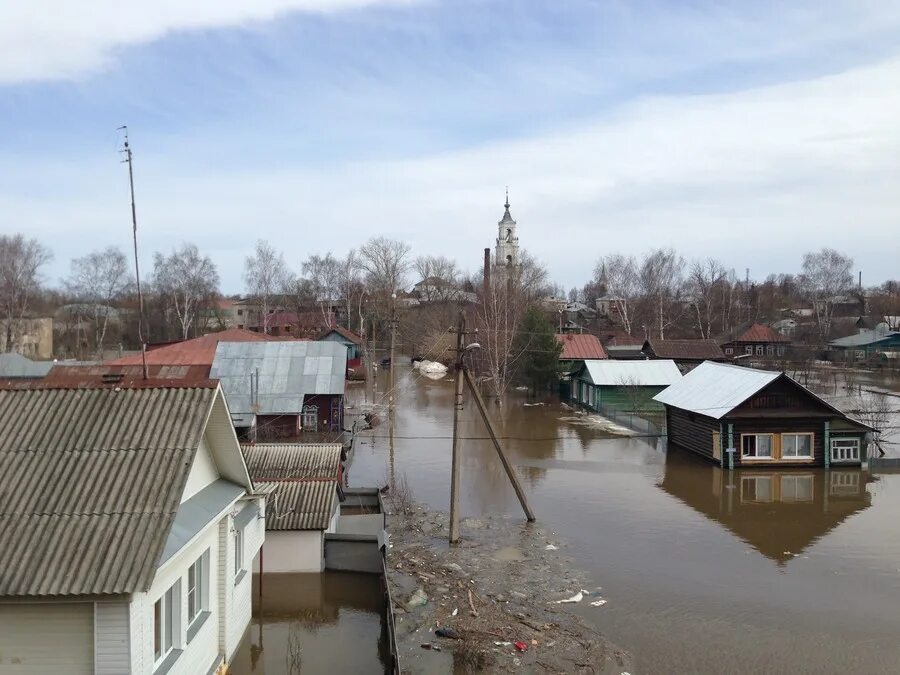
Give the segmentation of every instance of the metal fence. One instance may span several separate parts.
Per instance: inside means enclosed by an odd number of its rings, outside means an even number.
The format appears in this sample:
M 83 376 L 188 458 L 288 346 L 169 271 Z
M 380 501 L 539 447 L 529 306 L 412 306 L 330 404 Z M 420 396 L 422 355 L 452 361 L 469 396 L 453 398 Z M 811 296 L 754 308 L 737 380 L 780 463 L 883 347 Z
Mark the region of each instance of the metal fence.
M 596 405 L 597 412 L 607 418 L 631 429 L 642 435 L 665 437 L 666 433 L 665 416 L 661 413 L 653 413 L 626 411 L 603 405 Z M 649 419 L 652 415 L 656 419 Z

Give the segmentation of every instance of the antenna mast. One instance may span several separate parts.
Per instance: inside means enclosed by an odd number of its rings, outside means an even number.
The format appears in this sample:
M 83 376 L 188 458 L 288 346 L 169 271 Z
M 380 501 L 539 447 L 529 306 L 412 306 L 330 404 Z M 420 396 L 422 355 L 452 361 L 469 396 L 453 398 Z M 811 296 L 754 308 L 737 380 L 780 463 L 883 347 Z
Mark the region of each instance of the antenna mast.
M 132 158 L 132 152 L 129 142 L 127 125 L 123 125 L 119 130 L 124 130 L 124 140 L 122 152 L 125 156 L 123 163 L 127 163 L 128 167 L 131 203 L 133 234 L 134 258 L 137 290 L 139 303 L 138 336 L 141 348 L 143 380 L 148 380 L 148 373 L 146 357 L 146 345 L 144 337 L 144 305 L 140 279 L 138 254 L 136 208 L 135 203 Z

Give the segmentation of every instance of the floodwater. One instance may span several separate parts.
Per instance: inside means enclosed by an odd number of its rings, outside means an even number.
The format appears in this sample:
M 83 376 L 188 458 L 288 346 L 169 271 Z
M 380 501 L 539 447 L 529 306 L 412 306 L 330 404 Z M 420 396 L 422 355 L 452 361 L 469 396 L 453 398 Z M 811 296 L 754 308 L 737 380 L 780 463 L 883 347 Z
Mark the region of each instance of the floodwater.
M 263 593 L 259 594 L 259 575 L 254 575 L 254 599 L 251 625 L 239 648 L 230 671 L 236 675 L 298 675 L 302 673 L 383 673 L 388 662 L 384 605 L 380 582 L 377 576 L 334 572 L 319 574 L 263 574 Z
M 610 602 L 602 608 L 576 606 L 578 611 L 609 639 L 632 654 L 636 673 L 900 673 L 900 474 L 872 474 L 858 470 L 748 471 L 729 474 L 682 452 L 666 452 L 663 439 L 613 436 L 598 425 L 574 423 L 572 413 L 549 400 L 544 406 L 524 407 L 524 399 L 512 396 L 495 417 L 509 455 L 522 480 L 540 526 L 559 534 L 569 544 L 565 553 L 592 576 Z M 432 381 L 398 365 L 394 419 L 359 437 L 348 477 L 350 485 L 370 485 L 405 478 L 415 497 L 433 509 L 448 509 L 453 382 Z M 462 414 L 462 514 L 522 513 L 474 408 L 468 402 Z M 361 384 L 353 396 L 364 398 Z

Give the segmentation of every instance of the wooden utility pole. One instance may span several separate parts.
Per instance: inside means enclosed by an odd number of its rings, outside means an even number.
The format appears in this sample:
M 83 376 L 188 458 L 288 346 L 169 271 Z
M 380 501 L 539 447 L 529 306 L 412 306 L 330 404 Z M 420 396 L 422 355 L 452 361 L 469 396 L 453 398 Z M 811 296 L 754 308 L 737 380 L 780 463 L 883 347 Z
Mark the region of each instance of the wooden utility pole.
M 456 333 L 457 337 L 455 377 L 455 389 L 451 470 L 450 523 L 450 532 L 449 539 L 451 543 L 456 543 L 459 539 L 459 449 L 459 419 L 463 405 L 464 367 L 464 340 L 466 332 L 465 314 L 461 311 L 459 317 Z
M 391 294 L 392 303 L 390 323 L 390 344 L 389 367 L 389 384 L 388 399 L 389 411 L 392 412 L 394 408 L 394 369 L 395 347 L 395 341 L 397 320 L 396 315 L 396 293 Z
M 146 346 L 143 327 L 144 315 L 143 299 L 139 271 L 137 236 L 137 228 L 132 161 L 132 151 L 129 143 L 127 126 L 124 125 L 118 129 L 124 130 L 124 142 L 122 152 L 125 156 L 123 162 L 127 163 L 128 167 L 131 203 L 131 209 L 133 229 L 133 240 L 136 281 L 136 287 L 139 302 L 138 335 L 141 348 L 142 364 L 142 375 L 144 380 L 148 379 L 148 371 L 146 359 Z
M 536 519 L 517 476 L 502 447 L 481 395 L 465 363 L 465 345 L 466 327 L 464 315 L 461 311 L 457 329 L 451 331 L 457 334 L 457 349 L 453 433 L 451 467 L 450 532 L 449 539 L 451 544 L 459 541 L 459 419 L 463 406 L 463 385 L 467 385 L 484 422 L 491 440 L 515 492 L 528 521 L 533 523 Z

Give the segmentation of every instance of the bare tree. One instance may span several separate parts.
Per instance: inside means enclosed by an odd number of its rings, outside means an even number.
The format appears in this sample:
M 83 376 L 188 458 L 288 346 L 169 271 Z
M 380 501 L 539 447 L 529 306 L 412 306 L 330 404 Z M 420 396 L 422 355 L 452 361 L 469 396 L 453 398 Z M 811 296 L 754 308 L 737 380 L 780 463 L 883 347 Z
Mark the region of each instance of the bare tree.
M 691 266 L 688 282 L 688 288 L 692 301 L 692 305 L 695 310 L 697 326 L 701 338 L 708 339 L 712 337 L 712 326 L 715 315 L 715 305 L 718 287 L 725 281 L 726 271 L 723 265 L 713 258 L 708 258 L 704 261 L 695 261 Z
M 325 325 L 331 329 L 333 321 L 333 313 L 331 309 L 340 294 L 341 263 L 329 252 L 322 256 L 316 254 L 310 255 L 302 265 L 303 272 L 311 283 L 312 289 L 322 314 Z
M 53 258 L 50 250 L 35 239 L 27 239 L 21 234 L 0 235 L 0 317 L 3 321 L 5 334 L 5 351 L 12 351 L 18 338 L 32 297 L 40 288 L 39 269 Z
M 345 304 L 347 327 L 352 329 L 354 314 L 360 314 L 360 325 L 362 321 L 362 302 L 365 291 L 361 278 L 359 261 L 356 251 L 351 249 L 346 256 L 338 261 L 338 284 L 339 292 Z M 362 333 L 362 324 L 358 330 Z
M 67 288 L 79 301 L 79 314 L 93 326 L 94 338 L 94 347 L 98 358 L 102 359 L 104 343 L 110 319 L 114 312 L 113 304 L 117 302 L 129 287 L 131 282 L 127 259 L 124 253 L 116 247 L 110 246 L 102 250 L 94 251 L 83 257 L 72 260 L 70 277 L 64 282 Z
M 611 297 L 611 301 L 626 332 L 631 334 L 633 326 L 633 314 L 634 304 L 639 295 L 639 278 L 636 260 L 631 256 L 626 256 L 619 254 L 613 254 L 603 258 L 597 263 L 594 273 L 594 283 L 599 287 L 605 287 L 606 291 Z
M 672 248 L 652 250 L 644 257 L 640 272 L 640 279 L 644 294 L 653 300 L 654 310 L 654 319 L 659 339 L 665 339 L 665 329 L 673 322 L 673 317 L 667 314 L 667 310 L 677 309 L 683 279 L 684 259 Z
M 425 282 L 422 287 L 426 302 L 444 302 L 457 299 L 459 295 L 459 288 L 460 272 L 455 261 L 443 256 L 420 256 L 414 261 L 413 266 L 421 281 Z
M 260 302 L 261 308 L 260 324 L 264 333 L 268 333 L 268 325 L 270 318 L 270 306 L 272 297 L 283 289 L 289 276 L 282 253 L 278 252 L 267 242 L 263 240 L 258 240 L 256 246 L 254 255 L 246 257 L 244 278 L 249 292 Z
M 833 309 L 835 297 L 849 291 L 853 282 L 852 272 L 853 260 L 833 249 L 823 248 L 820 252 L 804 254 L 802 268 L 803 272 L 801 282 L 813 302 L 820 338 L 823 342 L 830 334 Z
M 387 297 L 403 286 L 410 264 L 408 258 L 411 249 L 406 243 L 382 237 L 376 237 L 367 242 L 359 249 L 359 266 L 365 272 L 367 285 L 372 293 Z
M 219 276 L 215 265 L 208 256 L 201 256 L 195 244 L 183 244 L 181 248 L 166 256 L 160 253 L 154 255 L 153 283 L 158 292 L 166 298 L 177 318 L 181 331 L 181 339 L 187 339 L 196 319 L 198 310 L 206 303 L 218 295 Z

